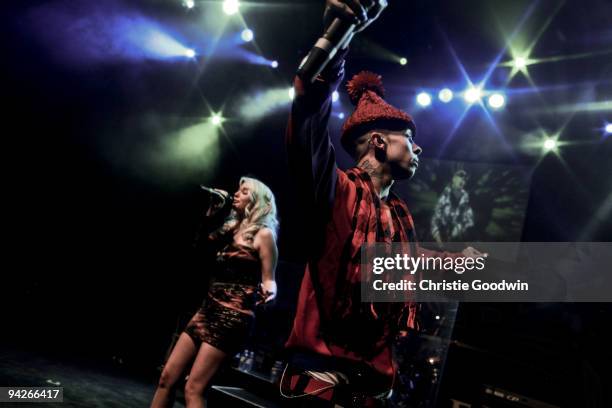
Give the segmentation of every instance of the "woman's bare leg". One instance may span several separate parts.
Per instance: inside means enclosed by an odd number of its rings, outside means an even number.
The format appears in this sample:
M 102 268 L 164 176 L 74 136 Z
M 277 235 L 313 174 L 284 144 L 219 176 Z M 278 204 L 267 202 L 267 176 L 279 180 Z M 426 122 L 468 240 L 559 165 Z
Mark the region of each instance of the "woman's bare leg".
M 204 392 L 210 380 L 228 354 L 214 347 L 207 343 L 202 344 L 193 364 L 188 380 L 185 387 L 185 396 L 187 407 L 192 408 L 205 408 Z
M 197 348 L 192 339 L 184 331 L 180 336 L 167 361 L 161 374 L 159 382 L 150 408 L 158 408 L 173 407 L 176 385 L 184 374 L 188 366 L 193 360 L 197 353 Z

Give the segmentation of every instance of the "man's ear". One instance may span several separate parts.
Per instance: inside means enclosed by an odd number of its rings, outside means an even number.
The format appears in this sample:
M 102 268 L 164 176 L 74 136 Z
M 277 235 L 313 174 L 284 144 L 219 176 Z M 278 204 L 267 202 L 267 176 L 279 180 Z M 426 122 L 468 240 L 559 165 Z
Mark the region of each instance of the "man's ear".
M 369 144 L 373 146 L 376 150 L 381 149 L 384 151 L 386 146 L 386 141 L 383 134 L 375 131 L 370 134 Z

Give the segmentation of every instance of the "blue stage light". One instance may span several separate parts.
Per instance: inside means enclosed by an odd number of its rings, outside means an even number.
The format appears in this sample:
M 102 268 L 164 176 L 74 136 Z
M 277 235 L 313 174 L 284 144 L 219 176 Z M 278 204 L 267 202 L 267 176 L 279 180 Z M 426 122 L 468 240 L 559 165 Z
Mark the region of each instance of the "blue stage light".
M 417 95 L 416 100 L 419 105 L 423 107 L 429 106 L 431 103 L 431 95 L 426 92 L 422 92 Z
M 481 88 L 472 86 L 470 86 L 464 93 L 464 98 L 467 103 L 472 104 L 478 102 L 479 102 L 482 97 L 482 92 Z
M 441 90 L 440 90 L 438 94 L 438 99 L 444 103 L 447 103 L 451 101 L 453 98 L 453 93 L 449 88 L 445 88 Z
M 502 108 L 505 104 L 505 96 L 500 93 L 495 93 L 491 94 L 488 99 L 488 103 L 491 108 L 496 110 Z
M 244 29 L 241 33 L 241 39 L 245 42 L 249 42 L 253 40 L 254 36 L 254 35 L 253 31 L 247 28 L 248 29 Z

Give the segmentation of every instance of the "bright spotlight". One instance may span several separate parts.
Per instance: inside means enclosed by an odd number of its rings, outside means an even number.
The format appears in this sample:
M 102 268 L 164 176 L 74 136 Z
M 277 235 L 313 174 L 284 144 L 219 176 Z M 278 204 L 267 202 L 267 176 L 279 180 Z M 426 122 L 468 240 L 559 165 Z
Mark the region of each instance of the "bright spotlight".
M 185 0 L 184 2 L 184 6 L 189 9 L 190 9 L 194 8 L 195 4 L 194 0 Z
M 401 57 L 399 61 L 400 65 L 402 65 L 403 66 L 407 64 L 407 62 L 408 62 L 406 58 L 402 57 L 402 59 Z
M 472 104 L 480 100 L 482 96 L 482 91 L 480 88 L 471 86 L 471 87 L 466 90 L 464 94 L 464 98 L 466 102 Z
M 272 61 L 270 64 L 271 67 L 275 69 L 278 68 L 279 65 L 277 61 L 275 60 L 276 61 Z
M 243 41 L 248 42 L 252 41 L 254 37 L 253 31 L 247 28 L 248 29 L 244 29 L 241 33 L 241 37 Z
M 295 96 L 295 90 L 292 86 L 290 89 L 289 87 L 288 94 L 290 99 L 293 100 Z
M 339 97 L 339 93 L 338 91 L 334 91 L 332 95 L 332 102 L 334 102 L 338 101 Z
M 516 57 L 513 62 L 513 64 L 516 70 L 522 71 L 526 68 L 527 64 L 527 59 L 523 57 Z
M 188 58 L 194 58 L 196 54 L 194 50 L 192 49 L 186 49 L 185 52 L 185 56 Z
M 488 103 L 490 107 L 494 109 L 498 109 L 502 108 L 505 104 L 505 96 L 499 93 L 493 93 L 488 99 Z
M 239 9 L 240 5 L 239 1 L 237 0 L 224 0 L 223 3 L 223 11 L 228 15 L 232 15 L 237 13 Z
M 213 114 L 210 120 L 211 120 L 211 123 L 215 126 L 220 126 L 222 123 L 224 119 L 221 115 L 221 114 L 216 113 L 214 114 Z
M 450 89 L 446 88 L 443 89 L 438 92 L 438 97 L 443 103 L 447 103 L 450 102 L 453 98 L 453 93 Z
M 557 142 L 555 139 L 549 138 L 544 141 L 544 149 L 547 151 L 555 150 L 557 147 Z
M 431 103 L 431 97 L 428 93 L 424 92 L 422 92 L 417 95 L 416 100 L 419 105 L 425 107 L 430 105 Z
M 607 134 L 612 134 L 612 123 L 608 123 L 608 125 L 607 123 L 604 129 Z
M 345 114 L 343 112 L 339 112 L 341 113 L 338 113 L 337 117 L 342 120 L 343 119 L 345 118 Z

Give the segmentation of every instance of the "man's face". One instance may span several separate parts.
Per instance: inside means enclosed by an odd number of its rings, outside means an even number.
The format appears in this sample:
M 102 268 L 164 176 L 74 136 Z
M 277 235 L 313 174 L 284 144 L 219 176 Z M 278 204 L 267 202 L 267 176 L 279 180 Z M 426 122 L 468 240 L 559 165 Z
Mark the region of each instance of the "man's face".
M 412 132 L 409 128 L 404 131 L 394 131 L 386 133 L 387 137 L 386 158 L 388 163 L 390 164 L 393 178 L 399 180 L 411 178 L 414 175 L 419 164 L 419 156 L 422 151 L 421 147 L 414 143 Z
M 463 189 L 465 185 L 465 178 L 461 176 L 457 175 L 454 175 L 452 181 L 452 187 L 453 189 L 458 190 Z

